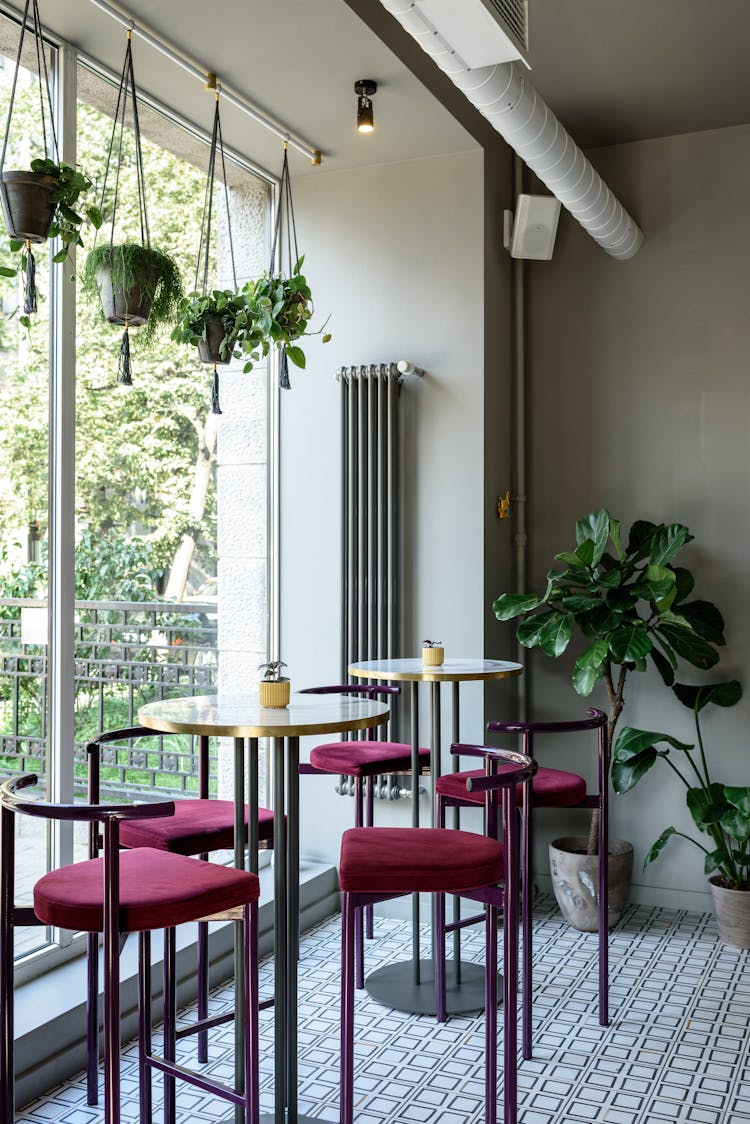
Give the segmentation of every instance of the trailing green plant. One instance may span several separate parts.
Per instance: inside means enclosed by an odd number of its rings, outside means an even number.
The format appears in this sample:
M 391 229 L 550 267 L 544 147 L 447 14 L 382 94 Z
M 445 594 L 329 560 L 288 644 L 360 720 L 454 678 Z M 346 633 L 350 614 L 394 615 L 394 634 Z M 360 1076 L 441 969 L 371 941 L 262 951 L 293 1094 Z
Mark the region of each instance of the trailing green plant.
M 52 259 L 54 263 L 61 263 L 69 259 L 70 246 L 84 246 L 80 231 L 87 218 L 96 230 L 102 226 L 102 216 L 100 208 L 92 204 L 81 205 L 81 199 L 93 186 L 91 180 L 82 172 L 62 161 L 58 163 L 48 158 L 31 160 L 30 171 L 54 178 L 57 182 L 51 193 L 50 197 L 55 206 L 52 222 L 49 232 L 49 238 L 59 238 L 62 245 Z M 19 254 L 16 266 L 0 266 L 0 276 L 12 277 L 19 273 L 26 276 L 30 273 L 29 258 L 33 263 L 33 257 L 26 242 L 11 238 L 9 244 L 11 252 Z M 28 313 L 21 316 L 21 323 L 28 328 L 30 324 Z
M 200 341 L 206 341 L 209 321 L 216 316 L 220 316 L 225 334 L 220 346 L 220 358 L 225 362 L 232 358 L 241 359 L 255 352 L 255 360 L 259 355 L 264 339 L 264 333 L 259 324 L 251 298 L 251 283 L 249 282 L 239 291 L 215 289 L 204 294 L 193 292 L 182 298 L 177 308 L 177 322 L 172 332 L 172 339 L 177 342 L 197 346 Z M 245 365 L 245 371 L 251 370 L 253 363 L 249 360 Z
M 258 356 L 250 356 L 253 362 L 261 355 L 265 357 L 273 346 L 284 353 L 295 366 L 305 369 L 306 359 L 303 349 L 294 342 L 305 336 L 322 335 L 322 342 L 327 343 L 331 338 L 330 334 L 324 332 L 325 324 L 315 332 L 306 330 L 313 313 L 312 294 L 306 279 L 301 271 L 304 260 L 304 254 L 296 262 L 289 277 L 265 275 L 251 284 L 251 300 L 260 326 L 264 333 L 264 339 Z M 252 361 L 247 368 L 252 369 Z
M 688 744 L 664 733 L 624 727 L 618 736 L 613 755 L 612 781 L 615 792 L 623 794 L 630 791 L 661 758 L 685 785 L 687 807 L 698 830 L 709 837 L 711 849 L 672 826 L 665 829 L 647 853 L 644 868 L 656 859 L 674 835 L 688 840 L 705 853 L 704 873 L 718 878 L 722 886 L 737 890 L 750 890 L 750 787 L 727 786 L 711 779 L 699 714 L 709 702 L 724 707 L 735 706 L 743 694 L 739 681 L 732 680 L 703 686 L 673 684 L 673 690 L 678 699 L 693 712 L 696 731 L 696 744 Z
M 686 526 L 637 520 L 630 529 L 626 546 L 622 543 L 621 522 L 604 509 L 590 514 L 576 523 L 576 548 L 554 555 L 561 568 L 548 571 L 545 591 L 542 595 L 504 594 L 493 603 L 494 614 L 501 620 L 523 617 L 517 628 L 518 641 L 527 648 L 537 648 L 553 659 L 564 654 L 576 629 L 588 643 L 574 663 L 571 682 L 581 696 L 589 696 L 598 682 L 605 685 L 609 702 L 607 749 L 611 752 L 616 727 L 623 709 L 625 685 L 630 671 L 644 672 L 651 660 L 667 686 L 673 686 L 679 659 L 704 670 L 715 666 L 720 658 L 715 646 L 724 645 L 723 617 L 711 602 L 689 599 L 695 584 L 690 570 L 674 563 L 679 552 L 693 537 Z M 595 853 L 596 819 L 589 842 L 589 853 Z
M 112 288 L 116 291 L 133 292 L 138 301 L 144 299 L 150 303 L 150 313 L 141 337 L 146 342 L 150 342 L 159 326 L 174 321 L 183 295 L 180 271 L 174 260 L 167 254 L 153 247 L 146 247 L 139 243 L 104 244 L 93 248 L 88 254 L 82 275 L 82 290 L 93 300 L 101 294 L 101 286 L 97 276 L 105 269 L 110 273 Z

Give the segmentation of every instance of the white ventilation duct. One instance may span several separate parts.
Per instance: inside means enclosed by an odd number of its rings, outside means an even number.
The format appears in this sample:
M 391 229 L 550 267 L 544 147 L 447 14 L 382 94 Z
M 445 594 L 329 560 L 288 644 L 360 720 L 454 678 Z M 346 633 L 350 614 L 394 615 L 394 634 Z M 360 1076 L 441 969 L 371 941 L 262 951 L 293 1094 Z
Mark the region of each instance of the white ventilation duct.
M 402 25 L 542 181 L 607 253 L 620 261 L 631 257 L 639 250 L 643 237 L 642 232 L 526 78 L 524 71 L 511 61 L 472 69 L 428 18 L 419 0 L 381 0 L 382 4 Z M 461 0 L 465 4 L 480 5 L 486 13 L 482 0 Z

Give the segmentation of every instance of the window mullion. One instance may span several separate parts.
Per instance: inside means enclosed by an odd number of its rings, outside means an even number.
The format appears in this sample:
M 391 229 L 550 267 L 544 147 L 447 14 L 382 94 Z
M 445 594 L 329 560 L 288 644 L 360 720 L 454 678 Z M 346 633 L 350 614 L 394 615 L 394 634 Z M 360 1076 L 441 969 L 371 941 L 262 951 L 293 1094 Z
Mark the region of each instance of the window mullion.
M 76 307 L 75 286 L 68 282 L 75 267 L 75 251 L 71 250 L 71 261 L 53 269 L 52 298 L 54 302 L 54 315 L 50 349 L 50 429 L 49 654 L 48 777 L 50 799 L 60 802 L 71 803 L 74 795 L 75 589 L 75 327 Z M 55 86 L 60 158 L 71 166 L 76 164 L 77 55 L 73 47 L 63 44 L 56 55 Z M 71 824 L 59 824 L 50 836 L 50 862 L 52 866 L 65 865 L 73 860 L 73 833 Z M 67 944 L 71 935 L 60 933 L 57 939 Z

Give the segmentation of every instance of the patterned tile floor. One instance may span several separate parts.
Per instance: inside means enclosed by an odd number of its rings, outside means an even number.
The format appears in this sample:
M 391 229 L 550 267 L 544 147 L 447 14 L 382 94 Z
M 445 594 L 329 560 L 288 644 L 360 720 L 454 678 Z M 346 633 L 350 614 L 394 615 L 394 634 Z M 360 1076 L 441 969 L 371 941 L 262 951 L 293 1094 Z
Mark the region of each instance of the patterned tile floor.
M 712 916 L 632 906 L 611 938 L 611 1026 L 601 1029 L 596 1020 L 597 938 L 568 929 L 551 899 L 541 897 L 535 909 L 535 1057 L 519 1066 L 520 1124 L 555 1124 L 605 1121 L 609 1124 L 656 1124 L 663 1121 L 714 1124 L 750 1123 L 750 954 L 719 945 Z M 444 1024 L 385 1010 L 359 992 L 356 1009 L 357 1062 L 355 1085 L 357 1124 L 480 1124 L 483 1118 L 483 1019 L 455 1018 Z M 300 1110 L 328 1121 L 337 1121 L 339 922 L 334 917 L 304 937 L 300 967 Z M 102 1112 L 87 1108 L 82 1078 L 29 1105 L 18 1117 L 19 1124 L 99 1124 Z M 408 957 L 409 929 L 403 922 L 379 920 L 376 940 L 366 945 L 369 967 Z M 227 1119 L 227 1107 L 183 1086 L 178 1098 L 178 1120 L 210 1124 Z M 123 1061 L 123 1121 L 137 1120 L 137 1078 L 134 1047 L 129 1047 Z M 264 1047 L 261 1076 L 264 1111 L 272 1108 L 272 1012 L 261 1014 Z M 210 1067 L 215 1074 L 230 1075 L 231 1030 L 213 1031 Z M 466 958 L 481 959 L 479 932 L 465 938 Z M 225 987 L 213 997 L 216 1009 L 232 1005 L 231 989 Z M 267 961 L 262 967 L 261 993 L 272 990 L 271 967 Z M 181 1057 L 190 1062 L 189 1048 L 183 1042 Z

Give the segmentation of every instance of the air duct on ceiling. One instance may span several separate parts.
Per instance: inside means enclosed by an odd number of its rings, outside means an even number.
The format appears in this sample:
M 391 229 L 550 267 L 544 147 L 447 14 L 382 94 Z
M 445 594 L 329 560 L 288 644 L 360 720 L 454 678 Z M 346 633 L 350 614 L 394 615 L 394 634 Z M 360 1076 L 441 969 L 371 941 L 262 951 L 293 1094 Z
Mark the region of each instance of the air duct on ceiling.
M 513 62 L 499 61 L 494 65 L 471 68 L 444 34 L 428 18 L 427 11 L 439 19 L 440 5 L 433 0 L 381 0 L 382 4 L 402 25 L 542 181 L 607 253 L 620 261 L 631 257 L 639 250 L 643 237 L 642 232 L 532 86 L 521 68 Z M 486 16 L 487 8 L 482 0 L 463 0 L 466 9 L 477 8 Z M 521 57 L 518 48 L 508 38 L 514 57 Z M 498 34 L 503 35 L 498 21 Z

